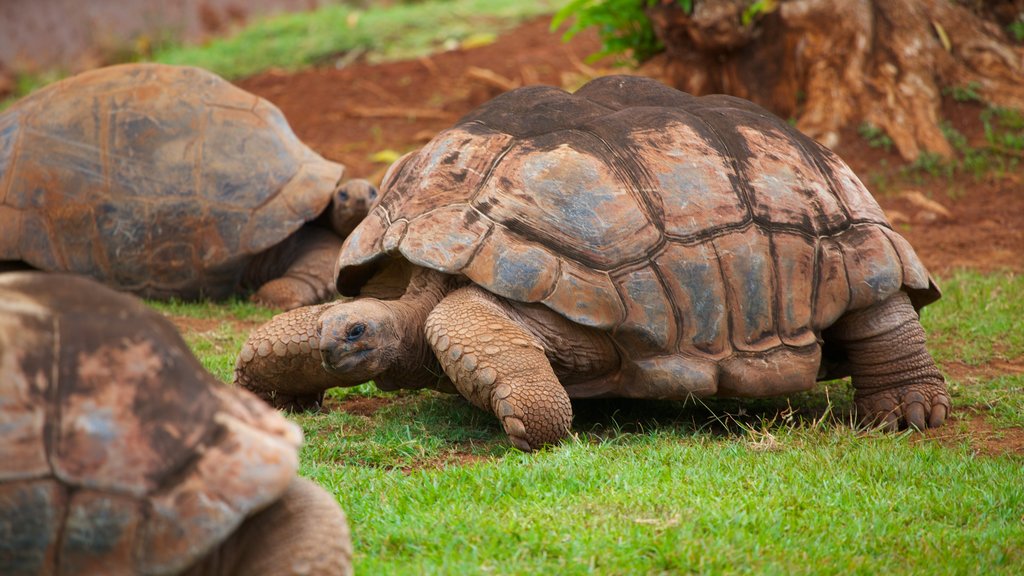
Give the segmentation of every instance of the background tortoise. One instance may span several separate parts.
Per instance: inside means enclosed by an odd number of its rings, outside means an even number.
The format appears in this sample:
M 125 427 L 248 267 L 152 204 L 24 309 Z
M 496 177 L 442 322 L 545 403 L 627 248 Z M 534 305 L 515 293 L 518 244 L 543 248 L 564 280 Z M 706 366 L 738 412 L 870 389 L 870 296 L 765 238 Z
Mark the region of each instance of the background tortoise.
M 377 191 L 365 182 L 355 181 L 340 187 L 344 166 L 323 159 L 296 138 L 280 111 L 271 104 L 202 69 L 154 64 L 129 64 L 90 71 L 46 87 L 25 98 L 0 115 L 0 268 L 18 261 L 38 270 L 77 272 L 146 297 L 221 298 L 244 288 L 258 288 L 257 300 L 287 308 L 322 301 L 334 294 L 332 270 L 342 239 L 364 216 Z M 329 226 L 305 226 L 318 219 Z
M 573 95 L 548 87 L 521 88 L 491 100 L 390 169 L 379 204 L 346 241 L 338 265 L 338 289 L 356 301 L 295 310 L 254 331 L 239 357 L 235 380 L 278 405 L 310 405 L 325 388 L 374 380 L 381 389 L 427 387 L 459 392 L 476 405 L 499 416 L 514 443 L 526 450 L 563 437 L 571 419 L 570 397 L 686 398 L 691 395 L 764 396 L 807 390 L 819 379 L 852 374 L 857 410 L 865 419 L 921 428 L 941 425 L 951 407 L 943 380 L 926 349 L 916 310 L 940 295 L 908 243 L 891 229 L 878 205 L 848 167 L 831 152 L 750 102 L 727 96 L 692 97 L 648 79 L 612 76 L 593 80 Z
M 330 575 L 350 573 L 351 546 L 344 516 L 333 497 L 311 482 L 295 477 L 301 431 L 250 393 L 220 383 L 203 369 L 169 322 L 134 299 L 79 276 L 53 276 L 35 271 L 0 275 L 0 465 L 0 573 L 6 576 L 52 574 L 315 574 Z

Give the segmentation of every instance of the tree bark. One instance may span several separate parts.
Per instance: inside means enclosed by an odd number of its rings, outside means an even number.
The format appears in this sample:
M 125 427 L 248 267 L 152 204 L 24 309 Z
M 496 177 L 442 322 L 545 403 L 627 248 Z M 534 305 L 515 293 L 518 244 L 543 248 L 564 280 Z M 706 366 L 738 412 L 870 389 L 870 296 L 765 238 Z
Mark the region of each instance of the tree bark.
M 1000 26 L 949 0 L 780 0 L 771 12 L 762 13 L 746 26 L 740 18 L 750 0 L 696 0 L 692 14 L 685 14 L 675 0 L 662 0 L 647 11 L 656 33 L 667 49 L 645 66 L 649 72 L 659 70 L 674 86 L 694 94 L 729 93 L 755 101 L 783 117 L 794 118 L 799 129 L 830 147 L 837 145 L 841 128 L 866 122 L 885 130 L 904 159 L 914 160 L 924 151 L 951 157 L 954 152 L 939 127 L 943 89 L 971 87 L 984 101 L 997 106 L 1024 109 L 1024 47 L 1011 41 Z

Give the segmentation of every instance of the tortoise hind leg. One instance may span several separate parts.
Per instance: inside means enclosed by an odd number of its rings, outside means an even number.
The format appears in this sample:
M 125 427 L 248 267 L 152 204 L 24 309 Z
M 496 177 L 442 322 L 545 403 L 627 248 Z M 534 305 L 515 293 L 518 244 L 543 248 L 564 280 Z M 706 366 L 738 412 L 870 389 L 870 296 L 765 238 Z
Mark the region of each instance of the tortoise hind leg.
M 925 347 L 925 334 L 908 296 L 903 292 L 899 292 L 887 300 L 868 308 L 846 314 L 829 331 L 828 337 L 837 342 L 845 351 L 855 390 L 854 398 L 858 414 L 864 422 L 881 423 L 888 429 L 911 426 L 920 430 L 941 425 L 950 412 L 951 403 L 943 377 Z
M 426 336 L 440 363 L 460 394 L 477 407 L 494 413 L 501 421 L 512 443 L 521 450 L 530 451 L 543 445 L 556 443 L 567 435 L 572 419 L 572 407 L 567 393 L 557 378 L 541 344 L 537 338 L 510 316 L 493 295 L 476 286 L 469 286 L 455 291 L 444 298 L 428 316 L 425 326 Z

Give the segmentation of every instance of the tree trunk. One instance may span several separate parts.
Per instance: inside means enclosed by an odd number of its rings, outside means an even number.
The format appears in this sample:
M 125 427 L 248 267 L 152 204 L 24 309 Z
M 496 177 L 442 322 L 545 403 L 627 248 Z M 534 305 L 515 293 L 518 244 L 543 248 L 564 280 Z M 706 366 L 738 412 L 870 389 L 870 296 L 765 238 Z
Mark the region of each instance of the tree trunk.
M 761 13 L 748 25 L 741 24 L 742 11 L 752 3 L 748 0 L 695 0 L 692 14 L 684 13 L 676 0 L 662 0 L 647 12 L 667 51 L 646 65 L 649 72 L 661 64 L 661 71 L 674 86 L 694 94 L 729 93 L 755 101 L 783 117 L 794 118 L 799 129 L 830 147 L 838 144 L 841 127 L 868 122 L 886 131 L 903 158 L 911 161 L 926 151 L 949 158 L 954 152 L 939 127 L 942 91 L 953 87 L 970 88 L 991 105 L 1024 109 L 1024 48 L 1010 41 L 1000 26 L 949 0 L 779 0 L 771 12 Z M 1019 10 L 1024 3 L 1016 0 L 1004 3 Z

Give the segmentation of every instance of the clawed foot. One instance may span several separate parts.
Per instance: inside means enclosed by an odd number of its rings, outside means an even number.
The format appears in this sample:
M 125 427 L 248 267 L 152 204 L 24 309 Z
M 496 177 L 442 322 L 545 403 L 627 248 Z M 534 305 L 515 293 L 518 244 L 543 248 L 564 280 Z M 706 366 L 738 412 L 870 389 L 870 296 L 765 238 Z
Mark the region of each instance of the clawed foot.
M 554 445 L 566 437 L 571 426 L 572 410 L 568 396 L 560 386 L 552 393 L 551 387 L 545 387 L 544 394 L 531 394 L 530 386 L 514 390 L 509 385 L 498 384 L 493 390 L 491 399 L 494 412 L 502 422 L 503 427 L 511 442 L 519 449 L 528 452 L 538 449 L 545 445 Z
M 910 427 L 919 430 L 941 426 L 951 411 L 951 401 L 945 387 L 941 385 L 912 385 L 890 388 L 867 394 L 855 393 L 855 404 L 861 421 L 868 424 L 881 425 L 884 430 L 891 431 Z

